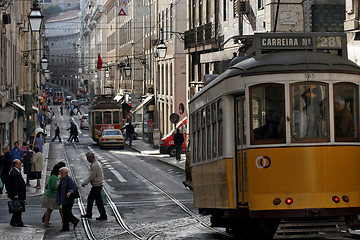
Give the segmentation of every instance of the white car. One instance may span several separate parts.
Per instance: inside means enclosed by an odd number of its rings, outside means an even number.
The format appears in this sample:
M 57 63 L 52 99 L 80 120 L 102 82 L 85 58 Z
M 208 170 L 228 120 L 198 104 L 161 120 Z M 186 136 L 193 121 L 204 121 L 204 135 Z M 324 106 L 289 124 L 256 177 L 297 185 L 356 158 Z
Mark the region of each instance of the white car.
M 106 147 L 117 147 L 121 149 L 124 149 L 124 138 L 121 132 L 121 130 L 117 129 L 105 129 L 107 130 L 103 130 L 102 134 L 99 140 L 99 145 L 101 149 L 105 148 Z
M 87 105 L 89 102 L 89 100 L 85 98 L 82 98 L 78 100 L 81 106 L 82 105 Z
M 80 125 L 80 129 L 89 129 L 89 123 L 88 114 L 84 114 L 81 118 Z

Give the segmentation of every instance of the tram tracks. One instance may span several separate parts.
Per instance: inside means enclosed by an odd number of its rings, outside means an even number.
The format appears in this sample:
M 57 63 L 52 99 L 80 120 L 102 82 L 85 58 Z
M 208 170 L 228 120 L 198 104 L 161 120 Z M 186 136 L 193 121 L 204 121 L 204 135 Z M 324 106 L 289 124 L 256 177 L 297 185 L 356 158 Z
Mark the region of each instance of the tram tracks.
M 167 197 L 181 209 L 186 213 L 192 218 L 193 218 L 204 227 L 209 230 L 217 233 L 227 237 L 234 238 L 234 236 L 223 231 L 217 229 L 210 226 L 211 225 L 203 220 L 203 219 L 188 208 L 176 198 L 173 196 L 168 192 L 157 184 L 137 171 L 133 168 L 123 162 L 121 162 L 122 167 L 123 167 L 128 171 L 130 172 L 138 178 L 148 183 L 156 189 Z M 153 239 L 158 236 L 164 233 L 165 228 L 163 231 L 159 231 L 147 237 L 146 239 L 149 240 Z M 108 153 L 113 158 L 117 159 L 116 155 L 113 153 Z M 96 152 L 90 147 L 88 148 L 94 152 Z M 161 176 L 165 177 L 164 175 Z M 173 181 L 172 178 L 171 181 Z
M 193 212 L 177 199 L 168 192 L 153 181 L 148 178 L 136 170 L 125 163 L 121 161 L 121 166 L 131 173 L 139 179 L 149 184 L 168 198 L 187 214 L 188 214 L 190 218 L 194 219 L 194 222 L 198 222 L 202 226 L 211 231 L 228 237 L 233 238 L 233 236 L 223 231 L 211 227 L 209 223 L 205 221 L 199 216 Z M 186 224 L 183 226 L 178 226 L 180 225 L 170 227 L 168 226 L 162 228 L 161 230 L 157 229 L 144 238 L 135 232 L 145 228 L 131 229 L 126 223 L 119 212 L 115 203 L 110 196 L 109 192 L 104 188 L 103 188 L 109 205 L 114 215 L 116 220 L 119 225 L 124 231 L 115 235 L 118 236 L 127 234 L 133 237 L 133 239 L 141 239 L 152 240 L 157 238 L 165 233 L 177 228 L 190 226 L 193 224 Z M 101 236 L 98 238 L 95 236 L 90 223 L 91 223 L 88 219 L 82 218 L 83 227 L 87 238 L 91 240 L 102 239 L 107 239 L 115 237 L 114 235 L 106 237 Z M 65 160 L 69 169 L 69 173 L 73 178 L 78 187 L 79 185 L 76 180 L 75 175 L 66 152 L 64 150 Z M 88 168 L 90 168 L 90 166 L 83 151 L 75 145 L 73 145 L 76 150 L 80 156 L 80 159 L 85 163 Z M 81 195 L 78 201 L 79 209 L 82 215 L 86 213 L 86 209 Z M 108 154 L 110 158 L 118 160 L 118 157 L 114 153 L 104 152 L 104 153 Z M 97 159 L 100 155 L 90 147 L 88 148 L 96 154 Z M 153 225 L 148 227 L 152 228 L 157 227 L 157 223 Z M 165 177 L 164 175 L 161 176 Z

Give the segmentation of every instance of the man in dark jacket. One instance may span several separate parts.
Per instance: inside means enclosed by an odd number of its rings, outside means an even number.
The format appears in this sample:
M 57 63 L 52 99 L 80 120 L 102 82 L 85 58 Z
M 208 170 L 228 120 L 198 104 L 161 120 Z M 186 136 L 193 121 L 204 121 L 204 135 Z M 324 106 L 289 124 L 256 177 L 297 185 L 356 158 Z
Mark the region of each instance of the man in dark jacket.
M 0 159 L 0 167 L 1 171 L 0 173 L 1 179 L 7 190 L 8 184 L 9 172 L 10 172 L 12 164 L 12 159 L 9 150 L 9 146 L 7 145 L 5 145 L 2 150 L 3 150 L 3 153 Z M 0 194 L 2 194 L 3 190 L 2 188 L 0 191 Z
M 177 129 L 175 134 L 173 138 L 175 146 L 176 152 L 176 160 L 180 161 L 181 157 L 182 150 L 182 146 L 184 142 L 184 137 L 182 133 L 181 134 L 179 129 Z
M 56 123 L 55 126 L 56 127 L 55 130 L 55 135 L 53 139 L 52 140 L 53 143 L 57 137 L 59 140 L 59 142 L 61 142 L 60 131 L 60 129 L 58 125 Z
M 131 147 L 132 143 L 133 135 L 135 131 L 133 126 L 130 121 L 126 127 L 125 126 L 126 133 L 126 137 L 124 141 L 125 143 L 128 138 L 129 140 L 129 144 Z
M 7 187 L 8 193 L 8 197 L 12 200 L 26 200 L 26 185 L 24 180 L 21 174 L 21 162 L 19 159 L 15 159 L 12 163 L 13 166 L 9 174 L 9 186 Z M 18 212 L 20 213 L 13 213 L 10 223 L 11 226 L 26 227 L 22 221 L 22 212 Z

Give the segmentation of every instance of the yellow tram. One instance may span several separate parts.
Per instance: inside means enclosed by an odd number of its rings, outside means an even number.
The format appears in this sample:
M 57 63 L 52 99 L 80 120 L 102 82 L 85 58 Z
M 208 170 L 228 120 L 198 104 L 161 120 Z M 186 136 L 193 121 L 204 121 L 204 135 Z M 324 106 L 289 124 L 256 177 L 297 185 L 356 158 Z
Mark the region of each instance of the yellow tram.
M 103 130 L 106 129 L 121 129 L 122 117 L 122 106 L 115 101 L 114 101 L 112 96 L 106 96 L 100 95 L 95 104 L 89 107 L 89 122 L 92 139 L 96 142 L 98 142 Z
M 257 48 L 254 56 L 241 61 L 234 59 L 229 69 L 208 84 L 190 100 L 190 126 L 192 174 L 194 194 L 194 205 L 204 214 L 211 214 L 211 225 L 246 231 L 252 230 L 271 238 L 278 226 L 280 219 L 298 218 L 303 219 L 344 217 L 348 220 L 360 213 L 360 156 L 359 101 L 360 67 L 346 58 L 346 40 L 344 35 L 319 34 L 295 35 L 255 34 L 253 41 Z M 282 51 L 281 44 L 291 41 L 301 44 L 306 42 L 306 46 L 297 46 L 296 51 Z M 324 41 L 337 43 L 332 45 L 322 46 Z M 268 43 L 276 45 L 274 49 Z

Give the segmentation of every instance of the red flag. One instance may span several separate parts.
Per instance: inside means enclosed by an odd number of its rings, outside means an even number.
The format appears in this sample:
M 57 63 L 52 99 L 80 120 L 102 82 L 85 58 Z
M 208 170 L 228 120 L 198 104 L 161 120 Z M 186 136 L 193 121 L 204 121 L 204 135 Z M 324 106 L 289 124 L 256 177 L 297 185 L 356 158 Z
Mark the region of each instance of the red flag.
M 102 57 L 101 59 L 100 53 L 98 53 L 98 57 L 97 68 L 99 70 L 101 70 L 103 62 Z

